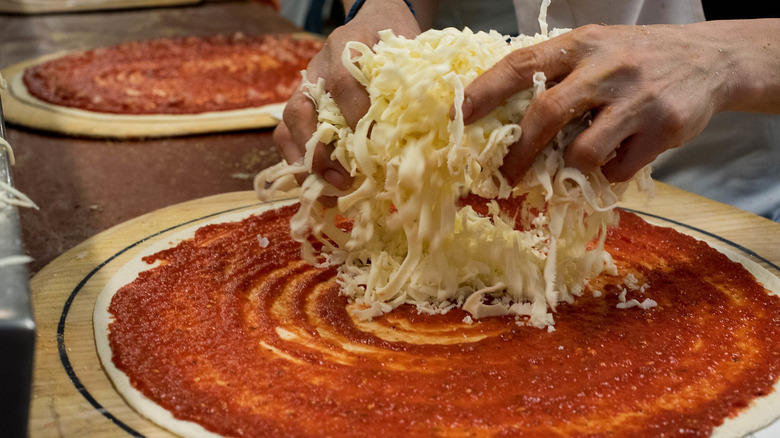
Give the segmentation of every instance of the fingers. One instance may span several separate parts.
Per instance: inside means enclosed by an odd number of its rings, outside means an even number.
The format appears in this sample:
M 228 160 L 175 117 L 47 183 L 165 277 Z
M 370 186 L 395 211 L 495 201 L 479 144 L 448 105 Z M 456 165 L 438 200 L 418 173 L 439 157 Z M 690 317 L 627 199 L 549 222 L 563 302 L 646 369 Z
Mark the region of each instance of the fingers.
M 283 115 L 283 120 L 278 124 L 273 133 L 273 139 L 282 157 L 290 164 L 299 163 L 303 161 L 305 152 L 305 138 L 310 138 L 316 128 L 316 118 L 311 124 L 309 118 L 301 115 L 308 112 L 305 107 L 300 106 L 294 102 L 294 96 L 285 107 Z M 291 130 L 288 126 L 295 126 L 296 130 Z
M 274 131 L 274 140 L 283 158 L 289 163 L 298 163 L 303 161 L 305 153 L 305 146 L 316 130 L 317 126 L 317 113 L 314 103 L 299 89 L 290 99 L 285 107 L 283 115 L 283 120 Z M 352 179 L 348 172 L 337 162 L 330 158 L 332 147 L 318 143 L 315 148 L 312 166 L 312 171 L 322 176 L 325 180 L 339 189 L 345 190 L 351 186 Z M 316 62 L 313 61 L 307 73 L 309 81 L 316 81 L 319 76 Z M 299 184 L 305 179 L 305 175 L 297 176 Z
M 278 149 L 284 160 L 291 164 L 303 162 L 304 158 L 303 152 L 292 139 L 292 135 L 286 124 L 282 120 L 273 131 L 273 139 Z M 302 185 L 307 175 L 302 173 L 295 175 L 298 186 Z
M 305 154 L 305 144 L 311 138 L 317 127 L 317 119 L 316 110 L 313 102 L 299 89 L 290 98 L 284 109 L 282 122 L 277 127 L 274 132 L 274 140 L 281 154 L 288 163 L 295 163 L 302 162 Z
M 531 166 L 539 152 L 570 122 L 579 118 L 602 102 L 591 100 L 592 93 L 588 87 L 573 87 L 568 85 L 571 80 L 575 73 L 562 83 L 550 88 L 530 103 L 520 123 L 522 133 L 518 142 L 510 147 L 500 170 L 513 185 L 519 182 Z
M 595 109 L 595 114 L 589 126 L 575 137 L 566 147 L 564 158 L 566 165 L 577 169 L 586 175 L 610 161 L 616 159 L 615 154 L 625 155 L 627 148 L 626 139 L 633 137 L 638 130 L 638 120 L 632 112 L 626 109 L 616 109 L 610 106 Z
M 516 50 L 505 57 L 467 86 L 464 92 L 464 102 L 462 107 L 464 116 L 464 122 L 468 124 L 481 118 L 498 106 L 503 103 L 506 98 L 533 85 L 533 75 L 538 72 L 543 72 L 548 80 L 556 80 L 563 77 L 571 71 L 576 60 L 570 40 L 564 35 L 527 48 Z
M 331 155 L 333 151 L 333 146 L 318 143 L 314 151 L 314 155 L 312 165 L 312 171 L 317 174 L 321 175 L 328 183 L 341 190 L 346 190 L 352 185 L 352 176 L 336 161 L 331 159 Z
M 611 97 L 605 93 L 600 93 L 604 100 L 593 100 L 589 87 L 571 87 L 569 79 L 577 80 L 574 72 L 567 80 L 549 89 L 530 104 L 521 123 L 522 135 L 519 142 L 511 147 L 504 160 L 501 170 L 512 184 L 519 182 L 531 166 L 539 152 L 546 147 L 565 126 L 591 110 L 594 115 L 588 126 L 566 145 L 564 156 L 566 166 L 575 168 L 587 175 L 600 167 L 610 182 L 626 181 L 645 166 L 652 162 L 663 150 L 677 146 L 671 129 L 661 129 L 666 125 L 658 124 L 658 129 L 651 129 L 643 111 L 627 105 L 611 106 Z
M 369 109 L 370 101 L 367 91 L 349 72 L 343 64 L 342 56 L 345 45 L 351 41 L 360 41 L 370 47 L 379 40 L 379 30 L 391 28 L 398 35 L 413 37 L 421 32 L 414 16 L 402 2 L 368 2 L 354 20 L 333 30 L 329 35 L 321 51 L 311 61 L 306 69 L 307 79 L 314 84 L 321 78 L 325 80 L 325 89 L 332 97 L 344 116 L 348 125 L 353 129 Z M 284 112 L 283 120 L 274 136 L 280 151 L 288 162 L 299 162 L 305 155 L 305 146 L 316 130 L 317 126 L 317 114 L 314 103 L 299 89 L 289 100 Z M 312 170 L 338 189 L 345 190 L 352 185 L 352 177 L 340 164 L 330 158 L 332 147 L 321 144 L 317 144 L 313 152 Z
M 602 166 L 602 171 L 605 177 L 611 182 L 620 182 L 627 181 L 643 168 L 651 163 L 662 153 L 666 150 L 681 146 L 689 137 L 681 137 L 674 134 L 663 125 L 659 125 L 656 129 L 644 129 L 640 123 L 634 130 L 634 134 L 627 136 L 616 149 L 614 157 L 609 158 L 607 162 Z
M 332 68 L 328 75 L 325 89 L 329 92 L 340 109 L 350 127 L 354 130 L 358 122 L 366 113 L 370 106 L 370 100 L 366 89 L 344 68 L 339 58 L 337 66 L 331 63 Z
M 643 168 L 652 162 L 664 150 L 679 146 L 675 136 L 661 126 L 657 129 L 648 129 L 646 122 L 638 112 L 629 108 L 617 108 L 608 107 L 599 109 L 590 126 L 582 132 L 567 145 L 564 157 L 566 165 L 577 169 L 587 176 L 599 167 L 609 182 L 620 182 L 627 181 Z
M 625 140 L 616 151 L 616 155 L 602 167 L 602 171 L 605 177 L 611 182 L 623 182 L 628 180 L 643 168 L 649 164 L 657 157 L 657 153 L 648 154 L 648 151 L 652 151 L 656 150 L 657 140 L 652 136 L 638 134 Z
M 332 147 L 324 145 L 320 143 L 315 150 L 314 165 L 314 171 L 321 174 L 329 183 L 342 190 L 346 189 L 352 184 L 352 179 L 341 166 L 336 163 L 337 169 L 331 169 L 328 165 L 333 162 L 330 159 L 330 152 L 332 152 Z M 292 135 L 286 123 L 282 122 L 274 129 L 273 138 L 279 149 L 284 159 L 289 163 L 297 163 L 303 161 L 304 155 L 292 139 Z M 326 207 L 330 208 L 336 206 L 336 199 L 332 197 L 321 197 L 318 201 Z M 308 175 L 308 174 L 302 173 L 295 176 L 300 187 Z

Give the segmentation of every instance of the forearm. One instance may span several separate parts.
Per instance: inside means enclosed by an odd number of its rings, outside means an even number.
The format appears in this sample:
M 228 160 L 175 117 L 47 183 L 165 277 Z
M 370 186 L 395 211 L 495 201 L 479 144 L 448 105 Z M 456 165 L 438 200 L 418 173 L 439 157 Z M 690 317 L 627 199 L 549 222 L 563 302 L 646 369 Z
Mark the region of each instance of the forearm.
M 723 85 L 715 102 L 718 110 L 780 113 L 780 19 L 763 19 L 759 20 L 742 20 L 714 21 L 690 25 L 705 40 L 712 43 L 713 49 L 717 48 L 721 58 L 720 68 L 714 69 L 711 74 L 723 76 Z
M 408 0 L 412 6 L 415 18 L 421 29 L 425 30 L 431 27 L 434 16 L 438 8 L 440 0 Z M 382 6 L 392 5 L 394 10 L 398 10 L 402 14 L 404 9 L 408 11 L 408 7 L 403 0 L 366 0 L 365 4 L 361 7 L 361 13 L 370 13 L 374 10 L 378 3 L 382 3 Z M 345 14 L 351 9 L 356 0 L 342 0 L 341 3 L 344 8 Z

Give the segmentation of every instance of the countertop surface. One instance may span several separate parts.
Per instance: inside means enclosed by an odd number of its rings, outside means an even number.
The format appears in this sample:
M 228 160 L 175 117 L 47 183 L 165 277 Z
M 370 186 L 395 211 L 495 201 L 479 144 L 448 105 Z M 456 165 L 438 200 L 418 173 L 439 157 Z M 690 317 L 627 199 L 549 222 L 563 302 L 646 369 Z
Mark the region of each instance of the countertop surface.
M 39 206 L 40 210 L 24 209 L 20 211 L 24 244 L 27 252 L 34 260 L 29 267 L 32 275 L 65 251 L 99 232 L 143 214 L 173 204 L 214 194 L 252 189 L 252 175 L 277 161 L 279 157 L 273 145 L 271 129 L 197 136 L 120 141 L 78 138 L 40 132 L 9 124 L 7 135 L 17 157 L 13 172 L 15 185 Z M 242 32 L 248 34 L 296 32 L 301 30 L 264 4 L 245 1 L 213 1 L 187 6 L 66 14 L 22 15 L 0 14 L 0 68 L 43 55 L 65 50 L 86 49 L 116 44 L 126 41 L 161 37 Z

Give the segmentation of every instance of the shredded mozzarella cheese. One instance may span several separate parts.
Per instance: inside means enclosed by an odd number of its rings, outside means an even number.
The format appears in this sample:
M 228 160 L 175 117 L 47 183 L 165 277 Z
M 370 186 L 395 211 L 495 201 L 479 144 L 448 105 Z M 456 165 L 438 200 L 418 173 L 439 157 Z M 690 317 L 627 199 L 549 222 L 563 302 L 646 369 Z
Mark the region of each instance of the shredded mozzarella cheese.
M 0 207 L 11 205 L 38 209 L 38 206 L 27 196 L 6 182 L 0 181 Z M 0 136 L 0 152 L 5 151 L 8 153 L 9 164 L 13 165 L 15 161 L 13 151 L 10 144 Z
M 619 309 L 627 309 L 633 307 L 638 307 L 642 309 L 647 309 L 652 308 L 657 306 L 657 301 L 648 298 L 640 302 L 636 299 L 632 299 L 625 302 L 621 302 L 615 305 Z
M 6 152 L 8 156 L 8 161 L 10 165 L 14 165 L 15 163 L 15 156 L 12 148 L 9 142 L 4 139 L 5 138 L 0 137 L 0 152 L 5 151 L 7 151 Z
M 0 258 L 0 268 L 16 265 L 26 264 L 33 261 L 31 257 L 24 255 L 15 255 L 13 256 L 9 256 Z
M 11 205 L 38 209 L 37 205 L 27 196 L 4 181 L 0 181 L 0 209 Z M 29 263 L 33 259 L 25 255 L 14 255 L 0 258 L 0 268 L 8 266 L 23 264 Z M 9 165 L 13 165 L 15 161 L 13 150 L 9 142 L 0 136 L 0 153 L 4 151 L 7 153 Z M 4 90 L 7 89 L 7 83 L 0 73 L 0 89 Z
M 563 163 L 564 143 L 583 126 L 567 127 L 541 152 L 521 183 L 513 188 L 499 170 L 509 147 L 521 137 L 519 122 L 532 99 L 546 90 L 546 79 L 541 72 L 534 75 L 534 88 L 517 93 L 481 120 L 465 126 L 461 109 L 466 85 L 512 51 L 538 43 L 566 30 L 508 39 L 495 32 L 448 29 L 427 31 L 412 40 L 380 31 L 380 42 L 372 48 L 357 42 L 348 43 L 344 52 L 344 65 L 367 90 L 372 104 L 353 132 L 325 87 L 323 80 L 303 85 L 318 110 L 318 128 L 307 144 L 304 162 L 289 165 L 282 163 L 260 173 L 254 183 L 261 199 L 295 188 L 295 173 L 310 172 L 300 190 L 301 207 L 291 222 L 292 236 L 303 244 L 302 258 L 315 265 L 339 265 L 338 279 L 344 294 L 363 308 L 355 314 L 363 320 L 381 315 L 406 302 L 424 313 L 443 313 L 460 306 L 475 318 L 510 314 L 528 317 L 530 324 L 541 328 L 555 324 L 551 313 L 559 302 L 569 302 L 582 293 L 587 279 L 605 271 L 616 275 L 616 267 L 603 247 L 607 226 L 616 224 L 617 216 L 612 210 L 628 183 L 610 184 L 599 170 L 587 176 Z M 315 146 L 320 142 L 334 145 L 332 156 L 355 178 L 352 188 L 342 192 L 326 184 L 321 177 L 311 172 Z M 520 230 L 515 229 L 515 218 L 505 216 L 491 200 L 487 217 L 479 215 L 469 206 L 458 208 L 457 200 L 470 192 L 485 198 L 525 197 Z M 337 207 L 325 210 L 315 201 L 321 196 L 338 196 Z M 337 214 L 352 220 L 352 230 L 346 233 L 334 225 Z M 644 188 L 652 185 L 648 168 L 639 174 Z M 323 244 L 319 253 L 310 243 L 310 237 Z M 448 116 L 451 106 L 456 110 L 454 120 Z M 587 248 L 595 240 L 595 249 Z

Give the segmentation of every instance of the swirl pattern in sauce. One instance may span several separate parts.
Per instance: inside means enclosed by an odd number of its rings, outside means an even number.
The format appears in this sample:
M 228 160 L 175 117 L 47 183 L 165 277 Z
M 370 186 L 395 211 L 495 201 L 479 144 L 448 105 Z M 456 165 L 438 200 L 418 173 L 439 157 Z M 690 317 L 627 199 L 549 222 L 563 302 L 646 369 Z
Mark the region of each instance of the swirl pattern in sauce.
M 287 222 L 297 207 L 291 205 L 237 222 L 203 226 L 194 238 L 145 259 L 160 263 L 117 292 L 108 311 L 115 317 L 108 334 L 115 364 L 144 395 L 183 420 L 197 422 L 209 430 L 229 436 L 554 436 L 654 437 L 659 436 L 708 436 L 718 424 L 773 388 L 780 372 L 780 297 L 771 295 L 742 267 L 704 244 L 670 229 L 651 226 L 632 214 L 621 212 L 621 226 L 611 231 L 606 243 L 622 276 L 631 273 L 651 286 L 640 296 L 654 299 L 659 306 L 648 309 L 616 309 L 623 277 L 598 276 L 575 303 L 558 305 L 554 332 L 524 326 L 512 317 L 486 318 L 467 325 L 460 309 L 441 315 L 423 315 L 407 305 L 366 323 L 350 316 L 347 300 L 340 296 L 334 269 L 316 269 L 299 261 L 299 245 L 289 238 Z M 258 244 L 258 235 L 270 240 L 266 248 Z

